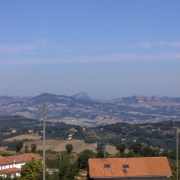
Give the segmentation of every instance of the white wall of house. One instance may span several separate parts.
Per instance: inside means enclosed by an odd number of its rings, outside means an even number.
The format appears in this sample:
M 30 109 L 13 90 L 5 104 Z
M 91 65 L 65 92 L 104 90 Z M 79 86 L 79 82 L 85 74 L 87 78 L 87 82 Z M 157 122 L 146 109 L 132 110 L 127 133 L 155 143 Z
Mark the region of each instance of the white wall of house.
M 9 164 L 5 165 L 1 165 L 0 167 L 0 170 L 5 169 L 6 169 L 14 167 L 13 164 Z
M 20 177 L 20 173 L 14 173 L 10 175 L 11 178 L 18 177 Z M 9 176 L 6 174 L 1 174 L 0 176 L 4 178 L 7 178 Z
M 16 168 L 20 168 L 21 170 L 22 166 L 26 163 L 25 162 L 21 163 L 23 162 L 19 163 L 15 163 L 14 166 Z
M 22 167 L 25 163 L 26 162 L 20 163 L 15 163 L 15 162 L 11 164 L 1 165 L 0 166 L 0 170 L 12 168 L 17 168 L 21 169 Z M 11 178 L 18 177 L 20 176 L 20 174 L 18 171 L 17 173 L 13 173 L 9 176 L 11 176 Z M 0 174 L 0 177 L 7 178 L 7 174 Z
M 25 162 L 22 163 L 15 163 L 3 165 L 0 165 L 0 170 L 12 168 L 21 168 L 23 164 L 24 166 Z

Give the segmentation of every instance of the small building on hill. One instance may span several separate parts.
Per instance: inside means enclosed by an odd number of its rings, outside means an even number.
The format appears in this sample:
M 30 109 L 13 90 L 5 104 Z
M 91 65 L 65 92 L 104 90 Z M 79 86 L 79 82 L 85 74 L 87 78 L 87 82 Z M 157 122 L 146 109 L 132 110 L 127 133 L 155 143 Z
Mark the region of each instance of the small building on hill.
M 70 141 L 73 139 L 73 134 L 69 134 L 67 140 Z
M 89 159 L 88 161 L 89 173 L 88 171 L 89 177 L 89 178 L 97 180 L 167 180 L 168 177 L 173 175 L 172 174 L 167 157 L 140 157 L 136 158 L 107 158 L 103 159 L 97 158 Z
M 0 177 L 6 178 L 8 176 L 12 177 L 10 178 L 19 177 L 21 172 L 21 167 L 28 161 L 32 160 L 32 158 L 37 159 L 37 160 L 42 159 L 42 157 L 36 154 L 32 153 L 27 153 L 23 154 L 11 156 L 7 156 L 7 157 L 0 156 Z
M 12 133 L 17 133 L 17 130 L 15 129 L 11 129 L 11 133 L 14 134 Z

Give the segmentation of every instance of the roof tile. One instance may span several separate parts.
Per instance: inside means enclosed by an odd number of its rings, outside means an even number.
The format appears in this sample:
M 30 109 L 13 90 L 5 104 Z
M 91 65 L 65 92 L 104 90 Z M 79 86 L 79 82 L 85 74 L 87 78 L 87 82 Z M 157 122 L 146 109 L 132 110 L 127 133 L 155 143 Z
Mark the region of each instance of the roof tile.
M 100 158 L 94 159 L 89 159 L 88 164 L 89 162 L 89 173 L 91 178 L 104 177 L 123 177 L 152 176 L 171 176 L 172 174 L 168 161 L 166 157 L 140 157 L 138 158 L 114 158 L 98 159 Z M 110 168 L 104 168 L 104 164 L 110 164 Z M 123 164 L 128 164 L 130 168 L 123 168 Z
M 3 165 L 9 164 L 13 164 L 14 162 L 17 163 L 21 163 L 31 160 L 33 158 L 38 159 L 42 159 L 42 157 L 36 154 L 32 153 L 24 153 L 26 154 L 22 154 L 11 156 L 6 157 L 0 156 L 0 166 Z
M 21 172 L 21 169 L 17 168 L 10 168 L 6 169 L 0 170 L 0 174 L 6 174 L 19 173 Z

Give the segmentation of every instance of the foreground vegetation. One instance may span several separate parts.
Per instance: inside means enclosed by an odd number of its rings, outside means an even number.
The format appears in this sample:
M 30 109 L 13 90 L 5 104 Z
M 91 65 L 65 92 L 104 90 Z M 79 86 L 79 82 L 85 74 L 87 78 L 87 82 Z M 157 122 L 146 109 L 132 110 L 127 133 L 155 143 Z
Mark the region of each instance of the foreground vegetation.
M 154 123 L 134 124 L 122 123 L 112 124 L 94 128 L 87 127 L 83 127 L 56 122 L 47 122 L 46 133 L 46 139 L 67 140 L 70 134 L 73 139 L 78 139 L 83 140 L 87 143 L 97 143 L 96 153 L 90 150 L 85 150 L 79 153 L 73 153 L 73 147 L 70 140 L 65 152 L 57 152 L 50 150 L 46 151 L 47 180 L 66 179 L 72 180 L 77 178 L 84 180 L 88 178 L 86 177 L 87 171 L 87 160 L 92 157 L 94 158 L 98 157 L 102 158 L 111 157 L 138 157 L 142 156 L 145 157 L 164 156 L 168 157 L 173 174 L 174 175 L 168 179 L 176 179 L 176 171 L 175 132 L 176 128 L 180 128 L 180 122 L 166 121 L 168 122 Z M 42 136 L 42 122 L 17 116 L 15 117 L 0 117 L 0 147 L 6 147 L 6 151 L 0 151 L 1 155 L 6 156 L 10 154 L 10 151 L 16 151 L 16 153 L 23 153 L 32 152 L 42 154 L 40 150 L 39 151 L 34 143 L 27 147 L 26 143 L 31 140 L 26 139 L 10 141 L 6 141 L 6 139 L 25 134 L 30 134 L 36 136 Z M 115 145 L 119 153 L 113 155 L 108 153 L 105 148 L 107 144 Z
M 85 150 L 78 154 L 72 152 L 74 147 L 70 144 L 66 147 L 66 151 L 60 152 L 51 151 L 51 150 L 46 151 L 46 180 L 77 180 L 75 179 L 84 180 L 88 180 L 88 158 L 105 158 L 112 157 L 110 158 L 117 157 L 131 157 L 152 156 L 150 157 L 157 156 L 167 156 L 170 164 L 173 176 L 168 178 L 171 180 L 176 180 L 176 170 L 175 151 L 169 151 L 159 152 L 156 150 L 152 150 L 149 146 L 144 146 L 140 143 L 135 143 L 128 147 L 129 151 L 128 153 L 125 152 L 127 147 L 123 144 L 119 144 L 117 147 L 119 153 L 115 155 L 107 154 L 102 144 L 98 144 L 96 149 L 96 153 L 90 150 Z M 42 180 L 42 165 L 41 161 L 36 160 L 32 159 L 32 161 L 28 161 L 23 167 L 21 171 L 21 178 L 15 178 L 13 179 L 23 180 L 27 179 L 32 180 L 36 179 L 37 180 Z M 42 155 L 42 151 L 36 150 L 35 154 L 36 153 Z M 5 155 L 9 155 L 7 151 Z M 24 153 L 23 151 L 18 153 Z M 0 154 L 3 155 L 5 154 Z M 5 178 L 8 179 L 10 178 Z

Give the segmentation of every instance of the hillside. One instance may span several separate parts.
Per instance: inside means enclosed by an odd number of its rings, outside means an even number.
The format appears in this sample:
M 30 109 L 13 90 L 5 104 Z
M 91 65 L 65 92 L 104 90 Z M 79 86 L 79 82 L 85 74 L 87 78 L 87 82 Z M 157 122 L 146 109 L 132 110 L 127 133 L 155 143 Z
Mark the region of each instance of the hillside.
M 42 117 L 42 105 L 45 101 L 47 112 L 47 120 L 54 121 L 59 121 L 71 124 L 92 126 L 96 126 L 110 124 L 118 122 L 143 123 L 141 122 L 155 122 L 172 120 L 175 121 L 179 120 L 180 116 L 180 98 L 170 97 L 154 97 L 156 96 L 149 97 L 131 96 L 133 97 L 118 98 L 107 101 L 97 100 L 91 99 L 85 92 L 71 96 L 57 95 L 45 93 L 35 97 L 16 97 L 0 96 L 0 116 L 8 116 L 17 115 L 40 120 Z
M 84 127 L 62 123 L 56 122 L 46 122 L 46 136 L 47 140 L 64 140 L 68 142 L 76 140 L 81 140 L 87 143 L 100 143 L 112 145 L 116 146 L 118 144 L 122 142 L 129 145 L 135 142 L 140 142 L 150 146 L 161 148 L 166 148 L 175 149 L 176 135 L 176 128 L 180 128 L 180 121 L 163 121 L 165 122 L 153 123 L 129 124 L 124 122 L 97 127 Z M 0 117 L 0 146 L 8 146 L 11 150 L 11 147 L 15 148 L 17 143 L 14 139 L 18 140 L 29 141 L 26 139 L 37 139 L 42 138 L 42 121 L 33 120 L 21 117 L 15 117 Z M 69 136 L 73 137 L 69 141 Z M 17 131 L 11 131 L 15 129 Z

